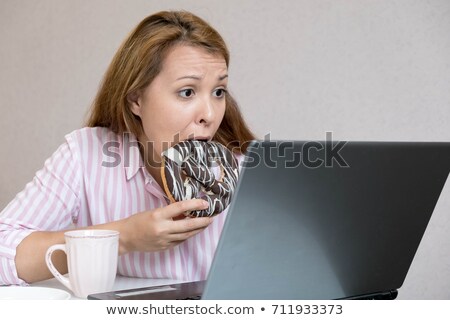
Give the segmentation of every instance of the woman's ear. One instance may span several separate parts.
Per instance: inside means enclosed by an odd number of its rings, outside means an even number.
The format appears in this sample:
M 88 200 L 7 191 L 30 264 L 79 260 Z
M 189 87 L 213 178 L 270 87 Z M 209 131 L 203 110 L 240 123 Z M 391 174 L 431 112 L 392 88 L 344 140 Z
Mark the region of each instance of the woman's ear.
M 127 100 L 130 106 L 130 109 L 134 115 L 141 117 L 141 102 L 140 93 L 138 92 L 132 92 L 127 95 Z

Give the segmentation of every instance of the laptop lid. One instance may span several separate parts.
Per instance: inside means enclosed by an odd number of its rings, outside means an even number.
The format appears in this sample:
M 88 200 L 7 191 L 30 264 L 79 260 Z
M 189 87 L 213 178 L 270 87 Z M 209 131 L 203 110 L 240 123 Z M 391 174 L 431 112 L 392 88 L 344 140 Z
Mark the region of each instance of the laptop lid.
M 450 170 L 450 143 L 398 142 L 348 142 L 256 141 L 250 145 L 235 197 L 232 202 L 210 271 L 202 299 L 334 299 L 363 297 L 395 293 L 402 285 Z

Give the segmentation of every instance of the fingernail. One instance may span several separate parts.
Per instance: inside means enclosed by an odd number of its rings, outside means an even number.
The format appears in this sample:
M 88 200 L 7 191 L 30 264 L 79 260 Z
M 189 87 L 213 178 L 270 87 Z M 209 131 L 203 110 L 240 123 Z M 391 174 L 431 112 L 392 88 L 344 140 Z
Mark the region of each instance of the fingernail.
M 209 203 L 207 201 L 203 200 L 202 203 L 203 201 L 203 205 L 205 208 L 209 207 Z

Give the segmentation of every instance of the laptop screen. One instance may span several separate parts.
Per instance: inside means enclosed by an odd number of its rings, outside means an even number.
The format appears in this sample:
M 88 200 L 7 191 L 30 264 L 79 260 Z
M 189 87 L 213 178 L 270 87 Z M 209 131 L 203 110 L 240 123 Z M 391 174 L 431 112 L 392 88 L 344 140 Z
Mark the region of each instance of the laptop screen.
M 244 170 L 223 231 L 210 272 L 203 297 L 207 299 L 336 299 L 394 292 L 401 287 L 448 175 L 450 168 L 450 144 L 442 143 L 383 142 L 350 142 L 333 145 L 329 142 L 268 141 L 254 143 L 249 149 Z

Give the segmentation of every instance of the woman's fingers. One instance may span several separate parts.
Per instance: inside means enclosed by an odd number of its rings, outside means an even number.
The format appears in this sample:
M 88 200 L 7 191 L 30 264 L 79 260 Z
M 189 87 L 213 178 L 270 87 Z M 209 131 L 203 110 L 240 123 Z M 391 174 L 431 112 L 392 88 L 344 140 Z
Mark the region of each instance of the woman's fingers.
M 171 233 L 165 236 L 165 240 L 161 242 L 166 243 L 161 245 L 162 249 L 164 250 L 178 245 L 190 238 L 194 236 L 204 230 L 205 227 L 201 227 L 201 228 L 189 231 L 187 231 L 176 233 Z M 194 218 L 190 220 L 196 220 L 199 218 Z M 208 222 L 206 226 L 210 224 Z
M 175 241 L 184 241 L 194 236 L 198 233 L 202 232 L 211 222 L 210 221 L 212 220 L 209 218 L 206 218 L 211 220 L 209 221 L 207 221 L 205 225 L 199 228 L 195 229 L 186 228 L 185 231 L 178 232 L 170 234 L 168 237 L 172 242 Z M 200 218 L 192 218 L 194 219 L 189 219 L 192 220 L 196 220 Z
M 208 202 L 201 199 L 191 199 L 189 200 L 179 201 L 171 204 L 163 208 L 163 212 L 164 218 L 172 219 L 188 211 L 201 210 L 208 208 Z
M 161 214 L 167 219 L 171 219 L 166 222 L 170 225 L 166 235 L 170 235 L 171 240 L 176 241 L 183 241 L 192 236 L 198 233 L 208 226 L 212 222 L 212 218 L 208 217 L 204 217 L 192 218 L 188 217 L 180 220 L 171 220 L 174 218 L 187 211 L 202 210 L 208 207 L 208 203 L 206 201 L 199 199 L 192 199 L 190 200 L 180 201 L 169 205 L 163 208 L 165 212 Z
M 208 217 L 200 217 L 196 218 L 186 218 L 181 220 L 173 221 L 171 230 L 171 234 L 191 234 L 191 233 L 195 234 L 201 231 L 208 226 L 212 222 L 212 218 Z

